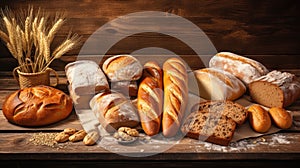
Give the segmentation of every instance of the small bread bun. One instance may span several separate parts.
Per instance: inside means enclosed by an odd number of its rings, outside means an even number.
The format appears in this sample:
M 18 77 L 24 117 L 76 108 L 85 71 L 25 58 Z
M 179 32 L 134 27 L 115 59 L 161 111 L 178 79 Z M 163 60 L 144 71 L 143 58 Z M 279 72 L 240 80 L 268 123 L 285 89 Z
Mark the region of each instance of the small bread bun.
M 271 125 L 271 119 L 267 111 L 260 106 L 261 105 L 255 104 L 248 108 L 249 118 L 250 124 L 254 131 L 261 133 L 265 133 L 266 132 L 270 129 Z
M 279 107 L 273 107 L 269 109 L 269 113 L 271 116 L 272 120 L 275 124 L 278 127 L 282 129 L 287 129 L 291 127 L 292 125 L 292 118 L 291 114 L 284 109 Z

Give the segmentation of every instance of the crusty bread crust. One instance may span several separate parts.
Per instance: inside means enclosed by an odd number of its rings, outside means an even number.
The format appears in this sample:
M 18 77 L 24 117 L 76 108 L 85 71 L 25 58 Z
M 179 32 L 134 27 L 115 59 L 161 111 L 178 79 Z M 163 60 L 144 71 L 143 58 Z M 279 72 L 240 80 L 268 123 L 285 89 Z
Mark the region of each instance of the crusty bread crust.
M 37 86 L 23 89 L 16 91 L 7 97 L 4 103 L 2 108 L 4 116 L 6 117 L 9 122 L 19 125 L 24 126 L 43 126 L 51 124 L 57 122 L 66 118 L 71 113 L 73 108 L 73 104 L 71 98 L 63 92 L 59 90 L 49 86 L 44 86 L 40 85 L 42 86 Z
M 183 117 L 185 112 L 188 99 L 188 81 L 186 67 L 182 61 L 177 58 L 169 58 L 163 65 L 163 69 L 164 99 L 163 113 L 162 122 L 162 127 L 163 135 L 167 137 L 171 137 L 176 135 L 178 131 L 181 124 L 181 121 Z
M 142 127 L 144 131 L 147 135 L 152 136 L 159 133 L 161 125 L 161 121 L 163 102 L 163 73 L 161 68 L 160 68 L 156 62 L 150 61 L 152 62 L 147 62 L 144 66 L 144 70 L 142 80 L 139 86 L 137 102 L 137 105 Z

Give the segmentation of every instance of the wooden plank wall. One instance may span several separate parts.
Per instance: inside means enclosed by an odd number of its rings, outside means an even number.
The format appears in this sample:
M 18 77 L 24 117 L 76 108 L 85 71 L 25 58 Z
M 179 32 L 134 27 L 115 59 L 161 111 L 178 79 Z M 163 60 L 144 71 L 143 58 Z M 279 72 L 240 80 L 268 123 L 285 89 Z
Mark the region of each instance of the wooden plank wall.
M 300 20 L 300 1 L 288 0 L 282 1 L 264 0 L 260 1 L 246 0 L 161 0 L 72 0 L 65 1 L 57 0 L 0 0 L 0 7 L 5 8 L 6 6 L 15 11 L 21 9 L 25 9 L 30 5 L 36 7 L 40 7 L 54 14 L 56 11 L 63 10 L 67 13 L 68 21 L 58 33 L 54 43 L 59 42 L 64 39 L 70 29 L 83 37 L 83 42 L 90 37 L 91 34 L 104 24 L 120 16 L 135 12 L 150 11 L 156 11 L 169 12 L 183 17 L 189 20 L 203 30 L 212 42 L 218 51 L 231 51 L 257 60 L 261 62 L 271 69 L 300 69 L 299 52 L 300 28 L 299 24 Z M 195 52 L 178 40 L 162 34 L 154 33 L 142 33 L 130 36 L 124 39 L 112 47 L 106 54 L 111 55 L 127 53 L 146 47 L 162 47 L 187 58 L 196 54 Z M 2 41 L 0 44 L 0 71 L 11 71 L 17 64 L 8 51 Z M 80 50 L 81 45 L 79 48 L 71 51 L 51 65 L 55 70 L 63 70 L 65 64 L 75 60 Z M 119 25 L 114 31 L 119 31 L 128 24 L 124 23 Z M 94 55 L 101 54 L 91 50 L 88 55 Z

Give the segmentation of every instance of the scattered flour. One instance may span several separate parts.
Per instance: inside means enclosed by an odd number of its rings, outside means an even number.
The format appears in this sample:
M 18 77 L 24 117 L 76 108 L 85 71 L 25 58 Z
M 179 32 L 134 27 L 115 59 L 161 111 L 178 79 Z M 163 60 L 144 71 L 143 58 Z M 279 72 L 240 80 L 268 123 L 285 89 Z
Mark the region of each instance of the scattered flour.
M 207 150 L 211 151 L 226 152 L 235 152 L 250 150 L 255 148 L 256 146 L 261 145 L 267 145 L 274 146 L 282 144 L 290 144 L 290 142 L 285 135 L 281 134 L 274 134 L 269 136 L 271 137 L 267 139 L 266 139 L 262 137 L 258 138 L 253 138 L 241 140 L 237 142 L 233 142 L 228 146 L 223 146 L 214 144 L 207 142 L 202 142 L 200 141 L 196 143 L 198 143 L 203 145 L 202 149 L 200 145 L 196 150 L 199 151 L 203 150 L 203 147 Z

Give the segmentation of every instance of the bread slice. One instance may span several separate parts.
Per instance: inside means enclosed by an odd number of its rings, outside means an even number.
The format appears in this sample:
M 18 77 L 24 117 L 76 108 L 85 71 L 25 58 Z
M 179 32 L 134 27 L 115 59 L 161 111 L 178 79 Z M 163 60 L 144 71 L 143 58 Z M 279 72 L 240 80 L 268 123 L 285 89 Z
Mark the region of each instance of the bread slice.
M 237 123 L 239 125 L 243 124 L 247 118 L 248 117 L 248 113 L 244 106 L 241 105 L 232 101 L 226 100 L 228 101 L 207 101 L 201 102 L 197 104 L 192 107 L 192 112 L 195 111 L 199 111 L 197 110 L 214 113 L 217 115 L 221 114 L 231 119 Z
M 235 131 L 236 125 L 236 123 L 231 119 L 223 115 L 216 115 L 216 113 L 207 112 L 207 111 L 200 110 L 189 114 L 189 115 L 185 120 L 181 128 L 182 133 L 183 133 L 188 137 L 196 139 L 221 145 L 228 146 L 233 137 Z

